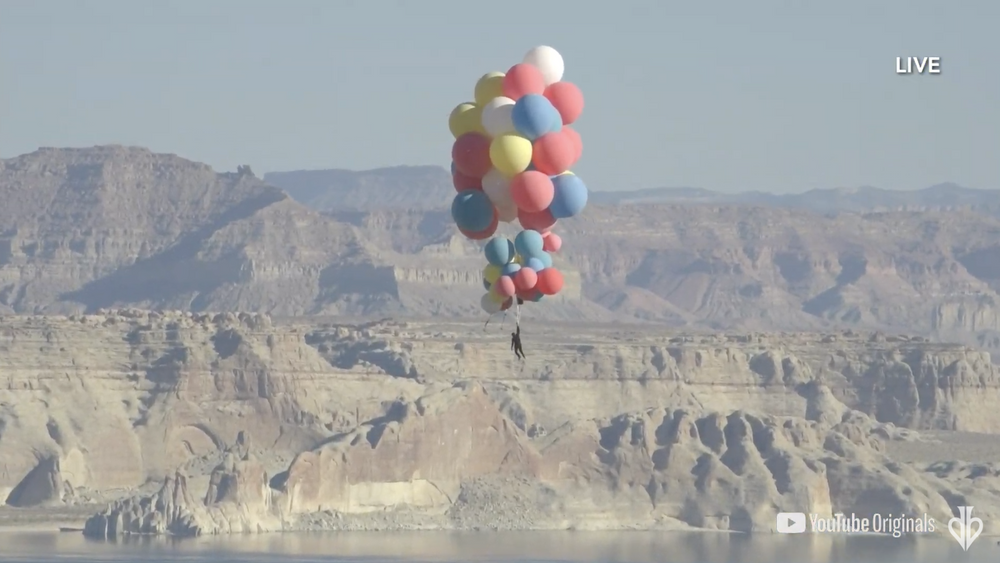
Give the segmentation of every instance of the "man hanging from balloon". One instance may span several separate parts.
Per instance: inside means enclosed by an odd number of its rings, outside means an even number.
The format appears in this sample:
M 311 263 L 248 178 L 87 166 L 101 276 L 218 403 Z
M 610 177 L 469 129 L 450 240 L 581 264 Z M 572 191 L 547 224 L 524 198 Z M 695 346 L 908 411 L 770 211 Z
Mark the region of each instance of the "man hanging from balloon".
M 575 217 L 585 208 L 589 193 L 583 181 L 570 170 L 582 156 L 582 138 L 571 126 L 581 116 L 584 104 L 580 88 L 562 78 L 565 70 L 563 57 L 553 47 L 541 46 L 530 50 L 520 63 L 503 72 L 491 72 L 481 76 L 474 89 L 474 101 L 459 104 L 450 114 L 449 127 L 455 139 L 452 149 L 452 176 L 456 193 L 450 212 L 460 232 L 470 240 L 485 241 L 483 252 L 488 263 L 482 272 L 485 291 L 480 306 L 491 316 L 515 307 L 516 329 L 516 355 L 523 360 L 520 337 L 520 305 L 541 301 L 544 297 L 558 295 L 565 282 L 552 257 L 562 247 L 562 239 L 552 230 L 559 220 Z M 516 221 L 522 229 L 512 239 L 497 234 L 501 223 L 512 224 Z

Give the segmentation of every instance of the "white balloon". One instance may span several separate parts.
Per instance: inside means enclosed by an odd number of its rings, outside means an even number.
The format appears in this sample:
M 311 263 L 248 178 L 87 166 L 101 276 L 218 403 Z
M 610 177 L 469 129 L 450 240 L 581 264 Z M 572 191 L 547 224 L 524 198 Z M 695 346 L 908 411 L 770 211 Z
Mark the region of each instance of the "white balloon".
M 558 51 L 551 47 L 543 45 L 533 48 L 524 56 L 523 63 L 530 64 L 538 68 L 543 76 L 545 81 L 545 86 L 561 81 L 565 71 L 564 60 Z
M 496 137 L 503 134 L 516 132 L 512 120 L 512 112 L 515 103 L 512 99 L 501 96 L 491 100 L 483 106 L 481 117 L 481 123 L 486 132 L 492 137 Z
M 497 207 L 499 221 L 507 223 L 511 223 L 518 218 L 518 208 L 513 202 L 508 204 L 503 204 Z
M 497 206 L 498 210 L 502 207 L 507 207 L 513 204 L 510 188 L 510 180 L 507 178 L 495 168 L 491 168 L 484 176 L 482 180 L 482 184 L 483 190 L 494 205 Z
M 502 307 L 502 303 L 497 303 L 491 299 L 489 293 L 487 293 L 482 296 L 481 301 L 481 306 L 483 310 L 487 313 L 491 315 L 495 314 L 501 311 Z

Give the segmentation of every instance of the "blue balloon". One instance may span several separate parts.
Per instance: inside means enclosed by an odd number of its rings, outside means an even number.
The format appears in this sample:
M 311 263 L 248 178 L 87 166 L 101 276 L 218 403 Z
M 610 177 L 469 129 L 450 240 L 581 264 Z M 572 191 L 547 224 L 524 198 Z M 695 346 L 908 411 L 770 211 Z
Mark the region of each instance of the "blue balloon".
M 517 132 L 531 141 L 547 133 L 560 131 L 562 124 L 561 115 L 546 97 L 536 94 L 527 94 L 517 100 L 512 109 L 511 120 Z
M 535 257 L 541 261 L 544 267 L 541 269 L 549 268 L 553 266 L 553 261 L 551 255 L 547 252 L 542 252 Z
M 546 268 L 545 263 L 539 258 L 535 257 L 531 257 L 526 262 L 525 266 L 537 272 L 538 272 Z
M 540 292 L 536 292 L 530 299 L 530 301 L 535 302 L 539 302 L 544 296 L 545 295 Z
M 523 230 L 515 236 L 514 245 L 517 253 L 526 258 L 535 256 L 543 251 L 544 244 L 544 240 L 542 236 L 539 232 L 532 230 Z
M 512 276 L 521 269 L 520 265 L 516 263 L 510 263 L 505 265 L 501 268 L 501 272 L 502 276 Z
M 505 237 L 494 237 L 484 246 L 484 251 L 487 261 L 491 264 L 498 266 L 502 266 L 511 262 L 515 256 L 515 244 Z
M 484 288 L 488 291 L 492 290 L 491 289 L 492 284 L 484 278 L 483 280 L 483 284 Z
M 584 209 L 588 200 L 588 190 L 584 183 L 578 176 L 570 174 L 563 174 L 553 177 L 554 191 L 554 198 L 548 209 L 554 218 L 559 219 L 574 217 Z
M 478 232 L 486 230 L 492 223 L 494 212 L 494 206 L 484 192 L 477 190 L 470 189 L 459 192 L 454 198 L 451 209 L 452 216 L 457 226 L 461 229 L 472 232 Z

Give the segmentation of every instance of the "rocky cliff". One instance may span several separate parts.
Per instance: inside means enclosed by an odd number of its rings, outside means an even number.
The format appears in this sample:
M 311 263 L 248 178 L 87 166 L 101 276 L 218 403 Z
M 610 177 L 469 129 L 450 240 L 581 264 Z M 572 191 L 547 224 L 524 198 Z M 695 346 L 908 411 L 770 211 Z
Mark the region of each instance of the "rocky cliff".
M 392 192 L 405 177 L 414 180 L 414 192 L 441 193 L 440 170 L 428 166 L 336 175 L 336 189 L 294 176 L 272 176 L 318 209 L 314 210 L 254 177 L 248 168 L 220 174 L 201 164 L 143 149 L 111 146 L 86 149 L 44 149 L 1 162 L 0 180 L 0 310 L 21 313 L 91 313 L 103 307 L 265 312 L 277 315 L 428 316 L 477 317 L 483 261 L 477 246 L 456 233 L 445 204 L 401 207 L 398 197 L 373 207 L 371 194 Z M 556 263 L 568 276 L 564 293 L 530 308 L 539 317 L 580 321 L 646 321 L 698 329 L 769 330 L 860 329 L 905 332 L 1000 350 L 1000 249 L 996 242 L 1000 221 L 988 213 L 931 207 L 917 211 L 867 212 L 821 215 L 809 210 L 730 203 L 603 205 L 593 204 L 579 217 L 556 225 L 566 243 Z M 330 207 L 314 199 L 335 197 L 346 205 Z
M 11 508 L 110 502 L 86 523 L 87 534 L 158 533 L 188 534 L 295 529 L 526 528 L 576 529 L 693 527 L 768 531 L 780 510 L 929 512 L 944 519 L 957 504 L 972 502 L 988 516 L 1000 505 L 981 481 L 995 474 L 985 460 L 969 459 L 921 437 L 920 429 L 948 432 L 951 448 L 967 430 L 996 433 L 1000 424 L 993 412 L 998 373 L 981 351 L 909 338 L 854 333 L 705 335 L 552 325 L 541 335 L 525 320 L 527 360 L 522 366 L 509 354 L 506 330 L 463 323 L 376 322 L 348 325 L 297 319 L 278 321 L 262 314 L 212 314 L 115 310 L 93 315 L 3 317 L 0 326 L 0 495 Z M 927 448 L 923 458 L 898 460 L 893 452 L 896 447 Z

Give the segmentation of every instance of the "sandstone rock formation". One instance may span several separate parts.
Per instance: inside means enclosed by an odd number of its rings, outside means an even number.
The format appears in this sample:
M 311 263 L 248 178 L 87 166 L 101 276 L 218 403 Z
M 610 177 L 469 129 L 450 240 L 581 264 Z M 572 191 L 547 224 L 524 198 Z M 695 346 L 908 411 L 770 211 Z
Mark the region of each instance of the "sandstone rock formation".
M 11 506 L 73 505 L 79 499 L 102 499 L 110 505 L 86 523 L 89 536 L 135 533 L 201 534 L 294 529 L 567 529 L 694 527 L 765 531 L 777 510 L 927 510 L 942 518 L 950 508 L 969 501 L 987 513 L 1000 504 L 983 485 L 989 463 L 933 444 L 921 459 L 897 461 L 893 444 L 923 445 L 919 429 L 948 433 L 956 444 L 967 430 L 996 433 L 997 371 L 982 351 L 872 333 L 696 335 L 664 331 L 577 327 L 531 336 L 528 362 L 522 367 L 508 352 L 505 331 L 483 331 L 481 323 L 380 321 L 355 324 L 325 324 L 303 319 L 276 320 L 264 314 L 205 314 L 124 309 L 71 317 L 17 316 L 0 318 L 0 497 Z M 966 462 L 948 471 L 939 465 L 961 459 Z
M 327 214 L 308 208 L 255 178 L 248 169 L 218 175 L 205 165 L 136 148 L 97 147 L 89 149 L 44 149 L 2 162 L 0 181 L 0 312 L 91 313 L 102 307 L 134 306 L 161 309 L 251 311 L 282 315 L 477 316 L 483 262 L 476 245 L 457 235 L 447 210 L 448 185 L 441 185 L 443 170 L 425 167 L 338 174 L 315 185 L 292 174 L 269 176 Z M 939 188 L 917 196 L 922 210 L 869 212 L 850 203 L 858 213 L 819 215 L 804 204 L 706 200 L 701 204 L 591 205 L 583 215 L 557 225 L 568 243 L 556 262 L 568 280 L 560 296 L 529 308 L 536 317 L 582 321 L 643 320 L 697 329 L 794 330 L 846 327 L 909 333 L 1000 350 L 998 249 L 994 234 L 1000 225 L 992 213 L 947 207 Z M 442 193 L 442 202 L 418 206 L 391 197 L 377 207 L 372 193 Z M 981 193 L 952 190 L 965 203 L 980 205 Z M 334 208 L 322 202 L 333 194 L 345 205 Z M 855 201 L 855 194 L 839 193 L 832 201 Z M 878 206 L 897 210 L 894 194 Z M 402 176 L 412 180 L 407 190 L 395 189 Z

